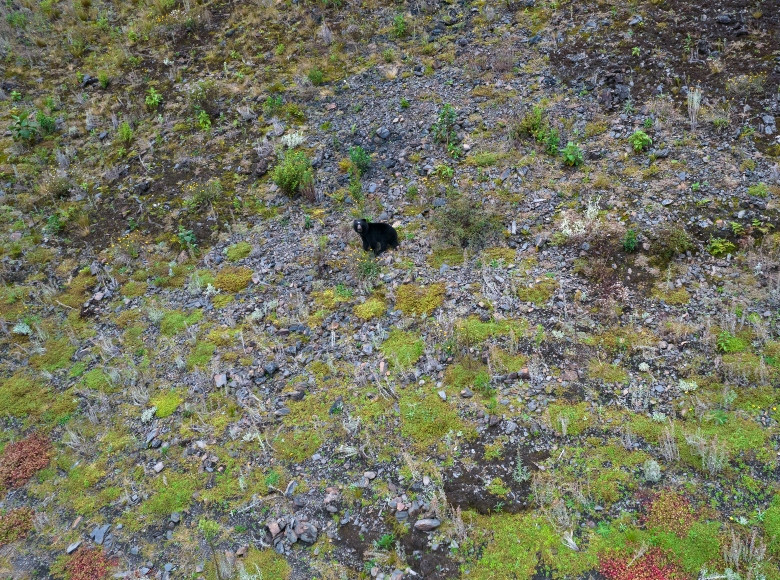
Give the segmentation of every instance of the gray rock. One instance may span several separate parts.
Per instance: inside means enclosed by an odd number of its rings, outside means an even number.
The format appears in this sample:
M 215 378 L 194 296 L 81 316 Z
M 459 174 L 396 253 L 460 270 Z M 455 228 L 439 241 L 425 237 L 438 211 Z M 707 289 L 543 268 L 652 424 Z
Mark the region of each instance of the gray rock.
M 433 206 L 434 208 L 441 207 L 445 206 L 447 202 L 446 203 L 446 198 L 436 197 L 433 202 Z
M 66 550 L 66 554 L 70 554 L 74 552 L 79 548 L 83 541 L 79 540 L 69 545 Z
M 103 544 L 106 534 L 111 527 L 111 524 L 105 524 L 105 525 L 94 528 L 90 534 L 90 536 L 96 544 L 101 545 Z
M 373 352 L 373 346 L 370 344 L 364 344 L 362 347 L 362 352 L 367 355 L 371 355 Z
M 310 544 L 316 542 L 318 535 L 318 528 L 309 522 L 298 522 L 294 529 L 295 533 L 301 541 Z
M 266 364 L 263 368 L 266 374 L 271 375 L 272 375 L 277 372 L 279 367 L 276 363 L 272 362 Z
M 178 512 L 173 512 L 170 517 L 170 521 L 175 524 L 177 524 L 181 522 L 181 514 Z
M 419 531 L 431 531 L 437 528 L 441 525 L 441 520 L 434 518 L 426 518 L 417 521 L 414 525 L 414 528 Z
M 634 26 L 643 22 L 643 20 L 642 16 L 637 14 L 630 19 L 628 24 L 631 26 Z
M 390 130 L 387 127 L 383 126 L 378 129 L 377 128 L 376 134 L 377 136 L 384 140 L 385 139 L 389 138 L 390 134 Z

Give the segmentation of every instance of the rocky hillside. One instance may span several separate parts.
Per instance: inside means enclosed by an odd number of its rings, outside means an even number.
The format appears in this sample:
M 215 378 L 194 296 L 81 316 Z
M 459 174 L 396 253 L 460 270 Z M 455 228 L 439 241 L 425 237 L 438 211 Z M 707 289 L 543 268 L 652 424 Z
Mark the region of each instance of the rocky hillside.
M 504 1 L 261 0 L 229 3 L 216 0 L 8 0 L 0 8 L 0 574 L 15 579 L 181 578 L 222 580 L 531 578 L 625 580 L 780 580 L 780 325 L 780 1 Z M 400 248 L 374 258 L 351 227 L 356 217 L 393 224 Z

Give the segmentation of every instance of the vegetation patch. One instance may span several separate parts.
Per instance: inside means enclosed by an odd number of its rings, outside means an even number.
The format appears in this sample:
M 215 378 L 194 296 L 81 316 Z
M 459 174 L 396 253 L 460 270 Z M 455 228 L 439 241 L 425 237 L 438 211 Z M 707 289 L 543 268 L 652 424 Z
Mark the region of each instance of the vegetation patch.
M 550 300 L 558 285 L 557 281 L 552 278 L 546 277 L 523 288 L 519 288 L 517 292 L 518 298 L 525 302 L 530 302 L 537 306 L 541 306 L 545 304 Z
M 29 508 L 23 507 L 4 512 L 0 512 L 0 547 L 25 538 L 33 528 L 33 511 Z
M 251 252 L 252 248 L 251 244 L 245 241 L 242 241 L 232 245 L 226 249 L 226 256 L 229 261 L 234 262 L 242 259 L 247 257 Z
M 183 401 L 183 398 L 178 391 L 173 389 L 161 393 L 152 399 L 151 399 L 150 404 L 157 408 L 155 413 L 158 418 L 164 418 L 172 415 Z
M 25 439 L 7 444 L 0 456 L 0 488 L 15 488 L 24 485 L 35 473 L 48 465 L 53 453 L 51 443 L 48 438 L 39 433 L 35 433 Z
M 409 368 L 416 363 L 418 359 L 422 356 L 424 348 L 424 343 L 419 337 L 411 333 L 403 331 L 394 328 L 380 348 L 386 359 L 390 361 L 396 368 L 403 369 Z
M 51 372 L 69 366 L 72 356 L 76 351 L 77 347 L 73 345 L 68 337 L 62 337 L 55 339 L 51 339 L 46 342 L 44 346 L 45 353 L 30 356 L 30 365 L 39 369 Z
M 428 264 L 432 267 L 438 269 L 445 264 L 449 266 L 460 266 L 464 261 L 464 254 L 462 248 L 454 247 L 446 247 L 434 250 L 430 256 L 427 259 Z
M 169 311 L 165 313 L 160 323 L 160 333 L 166 336 L 173 336 L 186 329 L 186 328 L 195 324 L 201 320 L 203 316 L 202 310 L 198 309 L 188 314 L 178 310 Z
M 235 293 L 247 288 L 252 279 L 253 272 L 250 268 L 229 266 L 220 270 L 215 278 L 214 285 L 217 289 L 227 292 Z
M 445 436 L 449 436 L 453 438 L 460 436 L 470 437 L 473 433 L 473 428 L 460 418 L 457 412 L 434 392 L 429 392 L 423 389 L 406 389 L 399 402 L 401 417 L 401 434 L 410 440 L 416 449 L 428 451 L 441 445 Z
M 198 342 L 187 360 L 187 364 L 188 368 L 205 367 L 210 361 L 216 349 L 216 345 L 210 342 Z
M 355 315 L 364 320 L 369 320 L 380 317 L 386 312 L 387 306 L 384 300 L 374 297 L 367 299 L 364 303 L 354 306 L 354 311 Z
M 444 283 L 435 283 L 428 286 L 421 286 L 413 284 L 407 284 L 399 286 L 396 292 L 396 307 L 407 315 L 429 315 L 443 303 L 445 291 Z

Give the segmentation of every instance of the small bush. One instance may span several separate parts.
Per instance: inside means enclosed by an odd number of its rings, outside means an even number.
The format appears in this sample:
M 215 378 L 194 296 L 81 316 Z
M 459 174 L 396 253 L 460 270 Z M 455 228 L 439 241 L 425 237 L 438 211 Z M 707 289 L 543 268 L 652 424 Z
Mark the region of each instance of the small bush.
M 631 253 L 637 249 L 638 245 L 637 232 L 633 229 L 628 229 L 625 234 L 622 243 L 623 248 L 626 252 Z
M 577 145 L 572 142 L 568 142 L 567 146 L 561 151 L 564 165 L 575 167 L 581 165 L 584 161 L 583 151 Z
M 313 187 L 313 174 L 311 166 L 311 162 L 306 154 L 301 151 L 290 151 L 283 155 L 283 156 L 272 172 L 272 179 L 277 186 L 286 194 L 291 196 L 302 192 Z
M 223 188 L 220 179 L 212 179 L 205 183 L 195 183 L 188 185 L 185 189 L 185 198 L 184 205 L 189 208 L 202 208 L 218 200 L 223 194 Z
M 458 198 L 437 211 L 432 223 L 438 239 L 443 246 L 464 248 L 468 247 L 474 250 L 478 250 L 491 244 L 498 236 L 501 229 L 499 216 L 484 206 L 472 202 L 466 198 Z
M 652 145 L 652 139 L 644 131 L 640 130 L 636 130 L 629 138 L 629 143 L 632 147 L 637 153 L 645 150 Z
M 158 108 L 161 103 L 163 99 L 161 94 L 153 87 L 149 87 L 147 94 L 145 98 L 145 103 L 148 108 L 152 110 Z
M 691 237 L 681 225 L 673 224 L 670 223 L 660 228 L 657 232 L 656 254 L 665 260 L 669 260 L 676 255 L 683 254 L 692 249 L 693 249 L 693 243 Z
M 449 144 L 457 139 L 457 134 L 455 129 L 455 125 L 457 116 L 455 109 L 450 103 L 445 103 L 439 113 L 438 118 L 431 128 L 431 133 L 435 141 L 447 144 Z
M 540 106 L 534 106 L 532 110 L 521 119 L 510 127 L 510 138 L 514 141 L 519 141 L 525 137 L 536 137 L 544 125 L 543 115 L 544 117 L 544 109 Z
M 0 488 L 15 488 L 24 485 L 35 473 L 48 465 L 53 452 L 49 439 L 39 433 L 35 433 L 27 438 L 16 442 L 10 443 L 5 447 L 0 458 Z
M 124 120 L 119 126 L 117 130 L 117 136 L 120 142 L 124 143 L 126 145 L 132 141 L 134 133 L 132 128 L 128 122 Z
M 356 169 L 360 177 L 367 172 L 371 165 L 372 161 L 371 156 L 360 146 L 350 148 L 349 153 L 349 157 L 352 164 Z
M 749 187 L 747 191 L 749 195 L 764 198 L 768 197 L 769 191 L 767 185 L 763 183 L 759 183 Z
M 35 140 L 37 136 L 37 130 L 29 118 L 30 114 L 28 111 L 20 111 L 17 115 L 11 114 L 12 123 L 9 128 L 12 134 L 13 139 L 19 141 L 31 142 Z
M 319 86 L 324 83 L 324 74 L 322 70 L 316 68 L 309 71 L 308 76 L 309 81 L 314 85 Z
M 396 38 L 400 38 L 404 37 L 407 33 L 407 24 L 403 14 L 398 14 L 394 17 L 393 24 L 393 34 Z
M 54 133 L 56 129 L 56 122 L 54 118 L 47 115 L 41 111 L 36 112 L 36 121 L 40 130 L 44 135 L 48 135 Z

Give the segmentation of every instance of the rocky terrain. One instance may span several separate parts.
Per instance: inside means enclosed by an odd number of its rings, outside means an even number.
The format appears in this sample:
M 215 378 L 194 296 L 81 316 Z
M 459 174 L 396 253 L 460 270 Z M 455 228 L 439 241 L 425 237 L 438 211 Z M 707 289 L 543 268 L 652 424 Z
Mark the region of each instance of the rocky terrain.
M 778 580 L 780 576 L 780 132 L 780 2 L 650 0 L 458 2 L 148 0 L 121 4 L 93 0 L 9 0 L 0 14 L 0 578 L 408 579 L 499 578 Z M 374 259 L 351 228 L 355 217 L 393 224 L 401 246 Z

